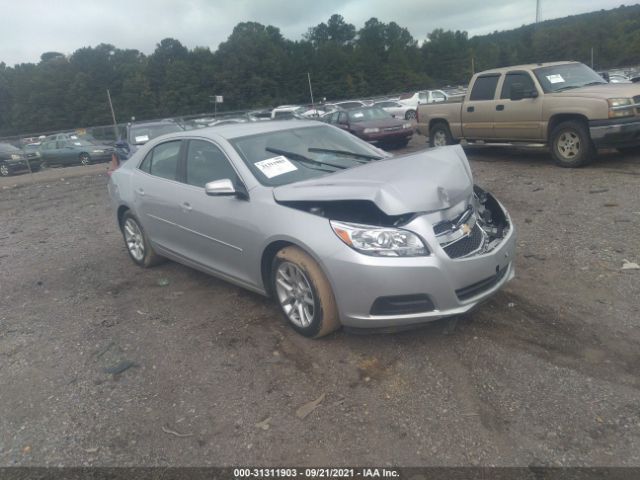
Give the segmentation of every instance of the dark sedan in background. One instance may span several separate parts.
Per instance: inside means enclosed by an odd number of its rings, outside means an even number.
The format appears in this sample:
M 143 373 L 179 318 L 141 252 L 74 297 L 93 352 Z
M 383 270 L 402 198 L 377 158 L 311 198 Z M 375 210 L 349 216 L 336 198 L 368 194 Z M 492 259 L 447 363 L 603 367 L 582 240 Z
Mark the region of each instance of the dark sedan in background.
M 349 132 L 358 137 L 368 142 L 386 145 L 402 147 L 407 145 L 414 132 L 413 126 L 410 122 L 393 118 L 390 114 L 377 107 L 366 107 L 347 110 L 337 111 L 323 117 L 323 121 L 329 123 Z
M 19 171 L 28 171 L 30 167 L 32 172 L 40 169 L 41 163 L 41 157 L 35 152 L 26 152 L 8 143 L 0 143 L 0 176 L 9 176 Z
M 96 163 L 109 161 L 114 151 L 113 147 L 99 144 L 74 136 L 63 134 L 48 137 L 43 141 L 40 147 L 40 152 L 42 160 L 47 166 L 54 165 L 64 165 L 77 164 L 88 165 L 92 163 Z

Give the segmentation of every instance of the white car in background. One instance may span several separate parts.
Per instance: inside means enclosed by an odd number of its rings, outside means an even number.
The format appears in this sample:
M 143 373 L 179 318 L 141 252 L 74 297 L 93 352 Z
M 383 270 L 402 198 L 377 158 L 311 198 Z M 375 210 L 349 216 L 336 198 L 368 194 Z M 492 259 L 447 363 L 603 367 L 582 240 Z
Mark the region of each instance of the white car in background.
M 389 100 L 376 102 L 373 106 L 383 109 L 386 112 L 390 114 L 395 118 L 399 119 L 412 120 L 416 118 L 416 108 L 406 105 L 401 104 L 397 101 Z
M 425 90 L 412 93 L 402 94 L 397 100 L 400 104 L 412 107 L 415 110 L 419 104 L 437 103 L 446 101 L 448 98 L 447 94 L 441 90 Z

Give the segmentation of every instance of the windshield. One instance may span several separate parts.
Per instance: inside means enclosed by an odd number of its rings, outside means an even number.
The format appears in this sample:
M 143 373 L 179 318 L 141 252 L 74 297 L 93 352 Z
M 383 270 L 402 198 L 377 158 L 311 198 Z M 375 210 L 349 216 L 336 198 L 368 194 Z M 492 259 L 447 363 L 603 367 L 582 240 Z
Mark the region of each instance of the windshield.
M 364 145 L 350 134 L 330 126 L 321 125 L 312 127 L 296 128 L 237 138 L 230 141 L 243 160 L 261 184 L 268 186 L 279 186 L 325 175 L 344 168 L 350 168 L 371 160 L 371 156 L 376 156 L 376 151 Z M 285 152 L 291 153 L 288 157 Z
M 598 74 L 584 64 L 576 63 L 574 64 L 565 64 L 539 68 L 534 70 L 535 74 L 545 93 L 551 93 L 590 85 L 607 83 Z
M 356 123 L 365 121 L 385 119 L 391 118 L 391 115 L 380 108 L 368 108 L 364 109 L 360 109 L 354 110 L 349 111 L 349 118 L 351 122 Z
M 130 142 L 137 145 L 143 144 L 156 137 L 166 134 L 183 131 L 177 124 L 163 124 L 161 125 L 131 126 Z

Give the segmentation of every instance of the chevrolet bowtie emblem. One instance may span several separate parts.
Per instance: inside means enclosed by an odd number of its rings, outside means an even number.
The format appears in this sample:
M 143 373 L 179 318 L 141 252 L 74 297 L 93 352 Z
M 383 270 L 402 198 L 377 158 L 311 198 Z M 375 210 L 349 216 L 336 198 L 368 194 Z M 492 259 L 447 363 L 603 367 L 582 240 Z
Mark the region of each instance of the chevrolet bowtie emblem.
M 464 235 L 469 235 L 471 231 L 471 227 L 468 224 L 464 223 L 466 224 L 462 224 L 461 227 L 460 227 Z

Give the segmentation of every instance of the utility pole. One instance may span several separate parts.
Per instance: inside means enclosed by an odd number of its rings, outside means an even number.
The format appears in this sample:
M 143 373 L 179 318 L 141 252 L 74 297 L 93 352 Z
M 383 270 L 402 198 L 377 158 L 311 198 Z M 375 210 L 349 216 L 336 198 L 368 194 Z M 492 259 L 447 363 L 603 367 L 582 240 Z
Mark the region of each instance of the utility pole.
M 471 57 L 471 65 L 472 75 L 476 74 L 475 73 L 475 58 L 473 57 Z
M 593 70 L 594 66 L 594 49 L 592 45 L 591 50 L 591 67 Z
M 312 89 L 311 83 L 310 74 L 311 73 L 307 72 L 309 87 L 311 100 L 312 108 L 315 109 L 314 102 L 313 94 Z
M 114 132 L 115 136 L 115 140 L 117 141 L 119 136 L 118 131 L 116 119 L 114 109 L 113 107 L 109 89 L 107 89 L 107 93 L 108 99 L 109 104 L 113 122 Z
M 541 0 L 536 0 L 536 18 L 535 22 L 536 24 L 540 22 L 541 18 Z

